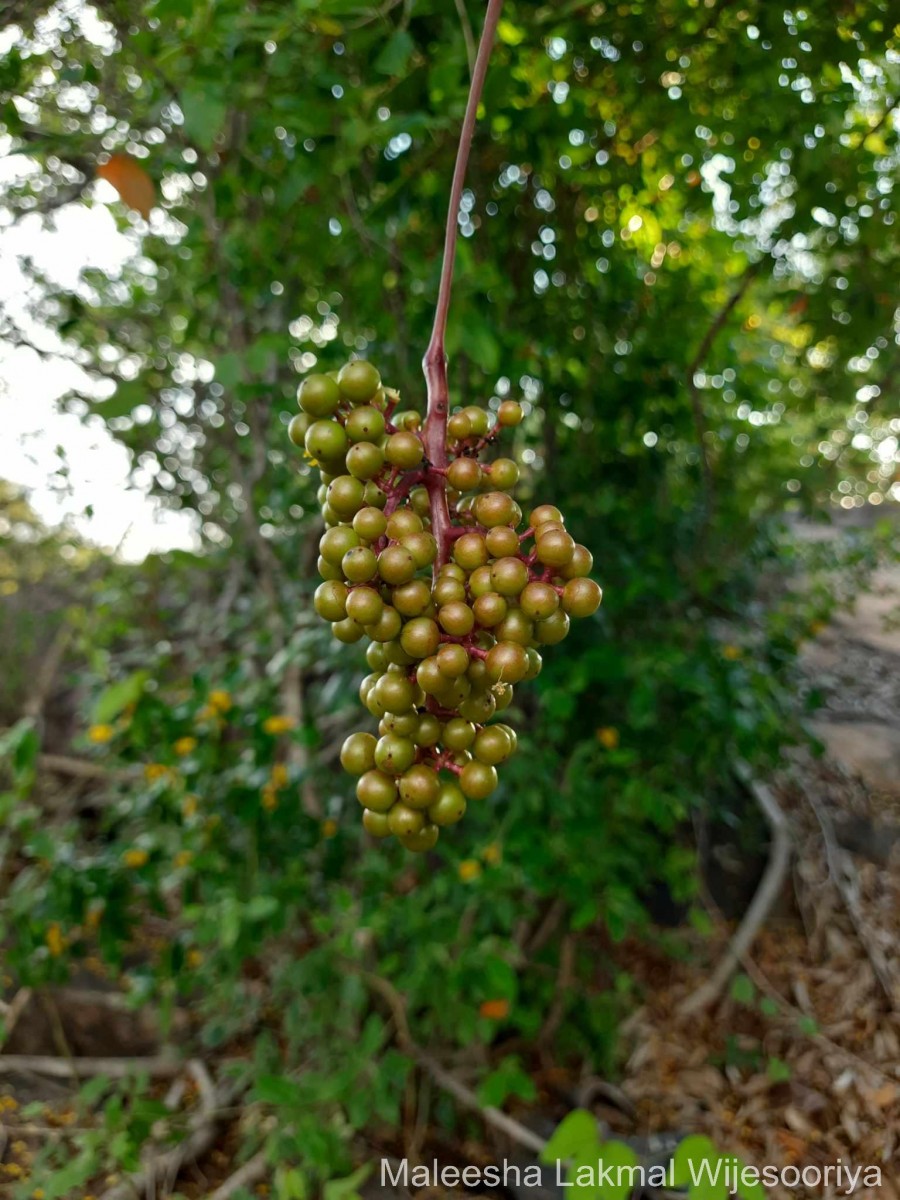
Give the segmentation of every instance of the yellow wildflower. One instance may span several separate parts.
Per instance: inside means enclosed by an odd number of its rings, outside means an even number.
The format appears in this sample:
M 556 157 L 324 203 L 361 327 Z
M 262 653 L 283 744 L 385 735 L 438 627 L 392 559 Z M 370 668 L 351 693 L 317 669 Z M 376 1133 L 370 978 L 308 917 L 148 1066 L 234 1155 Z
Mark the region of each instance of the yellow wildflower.
M 32 1200 L 45 1200 L 45 1191 L 41 1188 L 36 1188 L 32 1193 Z
M 722 654 L 725 659 L 729 661 L 736 661 L 742 658 L 743 654 L 743 650 L 739 647 L 733 644 L 727 644 L 722 647 Z
M 498 864 L 502 859 L 502 849 L 499 843 L 493 842 L 484 848 L 482 855 L 484 861 L 492 865 Z
M 108 742 L 115 736 L 115 731 L 112 725 L 108 724 L 95 724 L 90 727 L 87 734 L 89 741 L 95 744 L 103 744 Z
M 152 783 L 167 776 L 170 772 L 170 768 L 163 764 L 155 763 L 151 763 L 144 766 L 144 774 L 147 781 Z
M 58 922 L 53 922 L 49 927 L 45 935 L 45 942 L 52 957 L 57 957 L 61 955 L 65 947 L 65 940 Z
M 10 580 L 4 580 L 0 586 L 0 595 L 8 596 L 16 594 L 19 589 L 19 585 L 17 581 L 9 579 Z
M 149 855 L 146 850 L 138 848 L 133 848 L 124 852 L 122 857 L 124 864 L 130 868 L 139 868 L 145 865 L 149 859 Z
M 13 1178 L 20 1178 L 24 1173 L 22 1166 L 17 1163 L 12 1162 L 7 1164 L 3 1168 L 4 1172 L 9 1176 Z
M 176 740 L 173 747 L 175 752 L 178 756 L 186 756 L 192 753 L 197 746 L 197 738 L 186 736 Z
M 189 967 L 196 968 L 203 964 L 204 957 L 201 951 L 195 948 L 188 949 L 186 956 L 186 962 Z
M 459 878 L 464 882 L 472 882 L 480 876 L 482 869 L 480 864 L 476 860 L 468 859 L 463 861 L 459 864 L 458 871 Z
M 9 1095 L 0 1096 L 0 1111 L 15 1111 L 19 1108 L 18 1101 Z
M 827 622 L 820 620 L 814 620 L 809 627 L 809 632 L 810 636 L 815 637 L 819 636 L 827 627 Z
M 332 838 L 338 833 L 338 825 L 336 821 L 330 818 L 323 821 L 321 828 L 323 838 Z
M 191 818 L 197 813 L 199 802 L 199 798 L 193 794 L 187 794 L 182 801 L 182 813 L 187 818 Z
M 275 763 L 272 769 L 271 776 L 271 786 L 277 789 L 284 788 L 288 782 L 288 769 L 285 763 Z
M 188 850 L 182 850 L 175 855 L 174 862 L 175 868 L 182 868 L 188 866 L 193 859 L 193 852 Z
M 295 725 L 295 721 L 293 717 L 285 715 L 276 715 L 266 718 L 263 722 L 263 730 L 267 733 L 273 735 L 278 735 L 291 731 Z
M 609 750 L 614 750 L 619 746 L 620 740 L 620 736 L 618 730 L 613 727 L 602 727 L 597 730 L 596 735 L 597 739 L 603 747 Z
M 232 706 L 232 700 L 229 692 L 225 690 L 220 689 L 211 691 L 208 698 L 210 706 L 219 713 L 225 713 L 229 711 Z
M 278 800 L 276 790 L 270 785 L 266 785 L 262 790 L 262 804 L 265 809 L 270 812 L 276 809 L 278 805 Z
M 104 906 L 101 904 L 90 907 L 85 917 L 85 928 L 88 932 L 92 932 L 96 931 L 100 924 L 104 913 Z

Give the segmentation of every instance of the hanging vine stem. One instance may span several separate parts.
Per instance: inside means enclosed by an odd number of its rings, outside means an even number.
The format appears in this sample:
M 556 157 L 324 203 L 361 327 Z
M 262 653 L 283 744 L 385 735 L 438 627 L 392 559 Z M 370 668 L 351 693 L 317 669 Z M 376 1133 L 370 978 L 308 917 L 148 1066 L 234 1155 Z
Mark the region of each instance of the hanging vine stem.
M 469 92 L 451 185 L 438 296 L 432 333 L 422 363 L 427 387 L 427 414 L 423 432 L 425 453 L 430 469 L 426 468 L 425 483 L 429 498 L 432 531 L 438 546 L 435 571 L 448 560 L 452 536 L 444 473 L 447 466 L 446 435 L 449 401 L 445 340 L 458 233 L 458 215 L 478 109 L 502 6 L 502 0 L 489 0 Z

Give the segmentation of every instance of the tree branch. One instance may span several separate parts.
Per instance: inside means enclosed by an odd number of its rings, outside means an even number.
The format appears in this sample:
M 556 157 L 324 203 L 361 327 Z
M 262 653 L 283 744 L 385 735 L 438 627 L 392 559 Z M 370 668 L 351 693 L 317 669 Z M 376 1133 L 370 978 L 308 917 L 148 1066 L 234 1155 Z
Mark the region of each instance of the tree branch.
M 427 470 L 425 484 L 429 497 L 432 531 L 439 547 L 434 566 L 435 573 L 448 560 L 450 520 L 446 494 L 446 481 L 440 472 L 447 467 L 446 430 L 449 402 L 445 340 L 458 233 L 458 214 L 479 105 L 503 0 L 489 0 L 463 122 L 451 186 L 439 288 L 432 334 L 423 361 L 428 401 L 423 440 L 428 463 L 438 471 Z

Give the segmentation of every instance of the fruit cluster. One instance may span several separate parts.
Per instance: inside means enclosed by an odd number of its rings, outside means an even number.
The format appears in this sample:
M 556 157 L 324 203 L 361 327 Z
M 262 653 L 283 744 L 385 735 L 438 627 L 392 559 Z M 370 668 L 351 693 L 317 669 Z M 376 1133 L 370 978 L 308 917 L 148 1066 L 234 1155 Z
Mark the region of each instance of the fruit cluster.
M 551 505 L 537 505 L 523 524 L 523 512 L 508 493 L 518 483 L 519 469 L 510 458 L 479 461 L 502 429 L 519 425 L 523 411 L 516 401 L 503 400 L 495 415 L 471 405 L 446 418 L 446 467 L 427 461 L 421 416 L 416 411 L 398 411 L 399 394 L 383 386 L 377 369 L 365 361 L 352 361 L 336 373 L 309 375 L 299 389 L 300 412 L 290 421 L 289 436 L 321 470 L 319 499 L 326 529 L 320 541 L 318 567 L 323 580 L 315 594 L 315 609 L 344 643 L 370 639 L 366 657 L 371 670 L 360 686 L 361 701 L 378 722 L 378 734 L 353 732 L 342 745 L 341 763 L 354 776 L 365 828 L 377 838 L 394 834 L 409 850 L 424 851 L 435 845 L 441 827 L 456 823 L 465 813 L 467 801 L 485 799 L 497 786 L 497 768 L 516 748 L 516 735 L 507 723 L 488 723 L 512 703 L 514 684 L 535 678 L 542 668 L 540 649 L 564 639 L 571 617 L 591 616 L 601 602 L 601 589 L 590 577 L 592 554 L 566 531 L 561 513 Z

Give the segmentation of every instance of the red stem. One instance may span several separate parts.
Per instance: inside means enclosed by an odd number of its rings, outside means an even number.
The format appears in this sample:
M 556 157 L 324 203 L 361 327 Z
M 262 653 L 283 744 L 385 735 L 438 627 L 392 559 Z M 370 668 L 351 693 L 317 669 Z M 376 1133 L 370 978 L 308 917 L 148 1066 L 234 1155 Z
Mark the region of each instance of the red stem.
M 426 456 L 431 466 L 445 470 L 447 466 L 446 431 L 449 403 L 445 339 L 458 232 L 458 215 L 478 109 L 503 0 L 488 0 L 486 16 L 479 45 L 463 122 L 451 186 L 439 289 L 432 334 L 422 364 L 426 382 L 428 403 L 423 435 Z M 435 572 L 448 561 L 451 524 L 447 501 L 445 478 L 427 469 L 425 484 L 429 497 L 432 531 L 437 541 L 438 551 L 434 568 Z

